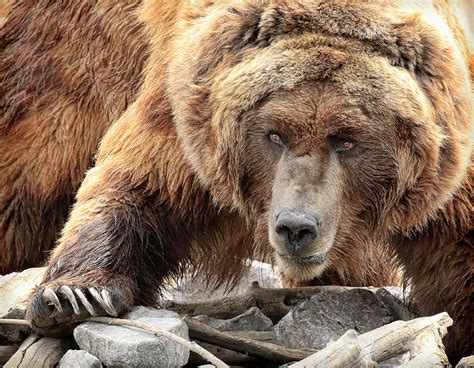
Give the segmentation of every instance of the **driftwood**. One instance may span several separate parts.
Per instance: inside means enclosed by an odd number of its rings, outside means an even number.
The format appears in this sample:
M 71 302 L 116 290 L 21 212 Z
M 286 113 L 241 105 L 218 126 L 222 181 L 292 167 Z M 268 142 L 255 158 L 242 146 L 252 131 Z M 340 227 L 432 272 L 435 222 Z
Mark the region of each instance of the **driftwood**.
M 249 355 L 254 357 L 279 363 L 285 363 L 300 360 L 311 354 L 311 350 L 305 350 L 291 349 L 266 342 L 253 340 L 243 337 L 221 332 L 213 328 L 193 319 L 186 315 L 183 319 L 188 326 L 190 337 L 197 340 Z
M 290 366 L 292 368 L 314 367 L 332 365 L 342 366 L 361 367 L 372 366 L 380 362 L 410 351 L 411 360 L 403 366 L 410 367 L 431 366 L 438 366 L 443 367 L 448 365 L 448 360 L 445 354 L 441 339 L 447 333 L 447 327 L 452 326 L 452 320 L 447 313 L 441 313 L 434 316 L 419 318 L 409 321 L 397 321 L 358 336 L 354 330 L 349 331 L 334 343 L 301 361 Z
M 352 287 L 332 286 L 296 287 L 298 288 L 261 288 L 255 280 L 245 293 L 235 296 L 231 296 L 213 300 L 198 302 L 188 302 L 162 301 L 162 307 L 176 312 L 181 315 L 188 315 L 192 316 L 203 315 L 220 319 L 229 319 L 245 312 L 252 307 L 257 307 L 274 322 L 278 321 L 294 307 L 304 300 L 322 291 L 342 292 L 356 288 Z M 362 288 L 375 292 L 378 288 Z
M 474 367 L 474 355 L 470 355 L 472 356 L 465 357 L 459 361 L 459 362 L 456 366 L 456 368 L 470 368 Z
M 4 366 L 4 368 L 53 368 L 67 351 L 74 346 L 73 341 L 68 340 L 44 337 L 39 339 L 36 335 L 30 335 L 20 347 L 18 351 L 12 356 Z

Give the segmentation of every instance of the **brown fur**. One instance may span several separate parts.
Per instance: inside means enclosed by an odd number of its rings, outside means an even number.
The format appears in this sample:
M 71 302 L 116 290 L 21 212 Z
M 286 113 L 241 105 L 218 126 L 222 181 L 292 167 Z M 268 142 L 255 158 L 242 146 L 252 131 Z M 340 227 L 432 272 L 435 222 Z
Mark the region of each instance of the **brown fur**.
M 317 276 L 351 285 L 381 284 L 393 276 L 391 252 L 404 268 L 407 280 L 413 283 L 414 297 L 423 315 L 447 310 L 456 321 L 447 339 L 450 356 L 472 353 L 472 300 L 473 295 L 472 192 L 472 87 L 468 69 L 469 57 L 462 30 L 445 4 L 440 1 L 422 13 L 404 8 L 415 3 L 380 1 L 240 1 L 161 2 L 149 0 L 142 6 L 140 20 L 147 28 L 138 34 L 148 39 L 150 55 L 144 70 L 144 80 L 137 99 L 103 137 L 95 167 L 89 171 L 77 195 L 77 202 L 49 263 L 48 273 L 30 303 L 27 315 L 38 330 L 74 319 L 68 310 L 53 316 L 41 298 L 42 288 L 67 285 L 85 288 L 94 286 L 110 290 L 117 310 L 123 313 L 136 303 L 153 304 L 155 292 L 166 279 L 180 274 L 190 264 L 217 282 L 238 277 L 243 257 L 269 256 L 271 247 L 278 251 L 272 256 L 289 278 L 306 279 Z M 313 251 L 324 245 L 328 260 L 322 265 L 298 265 L 279 257 L 283 245 L 271 237 L 275 198 L 295 199 L 280 181 L 286 178 L 299 181 L 297 192 L 314 191 L 316 208 L 338 212 L 327 228 L 338 225 L 334 241 L 311 245 Z M 27 88 L 14 89 L 16 78 L 8 79 L 12 98 L 4 116 L 5 139 L 21 140 L 11 133 L 38 115 L 26 111 L 17 94 Z M 337 156 L 332 150 L 333 138 L 343 135 L 358 142 L 354 150 Z M 288 143 L 284 150 L 265 139 L 268 130 L 282 131 Z M 21 25 L 7 19 L 6 39 Z M 32 177 L 41 183 L 52 179 L 45 174 Z M 24 179 L 22 175 L 10 174 L 8 183 Z M 115 101 L 115 96 L 103 91 L 106 101 Z M 47 186 L 40 186 L 33 193 L 44 193 Z M 303 178 L 294 167 L 300 167 L 306 174 Z M 25 102 L 44 100 L 28 97 Z
M 139 1 L 131 1 L 117 5 L 115 1 L 108 1 L 67 4 L 46 1 L 36 2 L 33 10 L 30 2 L 15 2 L 6 23 L 0 31 L 0 213 L 0 273 L 6 273 L 41 264 L 52 248 L 71 207 L 75 193 L 90 166 L 99 141 L 111 123 L 118 118 L 135 96 L 141 81 L 141 73 L 147 46 L 144 40 L 142 27 L 134 14 Z

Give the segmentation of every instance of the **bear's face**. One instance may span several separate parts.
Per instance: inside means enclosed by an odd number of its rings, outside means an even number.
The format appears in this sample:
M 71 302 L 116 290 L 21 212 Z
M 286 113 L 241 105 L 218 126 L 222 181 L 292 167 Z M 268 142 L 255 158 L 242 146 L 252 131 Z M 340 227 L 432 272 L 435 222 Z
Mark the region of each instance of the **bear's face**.
M 469 163 L 472 139 L 470 128 L 471 88 L 464 62 L 452 39 L 445 31 L 419 17 L 395 12 L 387 19 L 384 8 L 362 2 L 349 8 L 329 1 L 322 7 L 306 2 L 259 3 L 243 2 L 241 8 L 225 4 L 200 15 L 191 15 L 181 26 L 173 43 L 166 87 L 170 97 L 176 130 L 186 159 L 217 205 L 240 213 L 255 227 L 257 244 L 273 246 L 277 262 L 281 264 L 289 277 L 300 279 L 315 277 L 344 250 L 344 243 L 380 240 L 397 232 L 409 235 L 423 227 L 450 198 L 462 181 Z
M 344 243 L 376 233 L 380 227 L 387 228 L 388 217 L 404 189 L 416 178 L 407 176 L 407 171 L 417 172 L 413 136 L 419 133 L 425 142 L 417 142 L 421 147 L 439 147 L 441 137 L 433 125 L 431 134 L 417 132 L 420 121 L 429 126 L 433 123 L 427 101 L 415 83 L 402 71 L 396 70 L 381 58 L 367 66 L 367 56 L 351 58 L 350 63 L 334 71 L 332 77 L 326 80 L 305 82 L 290 90 L 275 92 L 242 117 L 241 123 L 247 130 L 245 147 L 243 151 L 242 191 L 247 205 L 252 207 L 258 220 L 257 230 L 260 241 L 268 243 L 273 247 L 275 259 L 287 276 L 298 279 L 315 277 L 321 273 L 337 252 L 344 252 Z

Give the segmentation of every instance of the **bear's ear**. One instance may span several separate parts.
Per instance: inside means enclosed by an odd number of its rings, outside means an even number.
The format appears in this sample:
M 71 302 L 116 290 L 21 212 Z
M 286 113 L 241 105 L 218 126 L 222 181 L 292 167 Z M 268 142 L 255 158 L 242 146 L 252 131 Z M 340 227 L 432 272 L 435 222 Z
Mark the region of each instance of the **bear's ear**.
M 220 46 L 226 49 L 231 49 L 235 52 L 248 47 L 264 47 L 270 44 L 273 39 L 285 32 L 281 28 L 285 15 L 284 8 L 273 5 L 269 5 L 269 1 L 254 1 L 250 2 L 244 2 L 238 6 L 231 6 L 223 13 L 218 21 L 214 34 L 219 36 L 220 40 Z
M 432 24 L 427 24 L 426 21 L 422 20 L 420 15 L 416 14 L 405 17 L 402 22 L 392 25 L 393 42 L 386 45 L 389 58 L 393 65 L 402 67 L 411 71 L 420 77 L 437 78 L 443 79 L 449 71 L 454 58 L 456 58 L 455 49 L 457 46 L 449 28 L 440 21 L 438 25 Z

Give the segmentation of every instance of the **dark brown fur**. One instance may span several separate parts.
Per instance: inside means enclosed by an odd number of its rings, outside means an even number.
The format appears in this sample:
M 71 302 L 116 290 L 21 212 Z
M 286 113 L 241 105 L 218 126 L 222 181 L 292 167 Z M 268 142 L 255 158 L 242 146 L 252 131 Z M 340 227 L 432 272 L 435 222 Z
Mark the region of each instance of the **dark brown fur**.
M 74 319 L 69 310 L 53 315 L 41 298 L 42 290 L 67 285 L 86 289 L 92 286 L 108 290 L 119 313 L 136 304 L 153 304 L 154 294 L 167 278 L 179 275 L 188 264 L 205 271 L 217 283 L 238 277 L 243 258 L 271 255 L 269 244 L 279 253 L 283 246 L 271 237 L 274 200 L 286 187 L 279 180 L 298 176 L 292 168 L 299 167 L 307 171 L 307 186 L 320 195 L 316 207 L 338 212 L 335 242 L 326 243 L 328 258 L 322 266 L 300 265 L 272 256 L 289 278 L 309 279 L 327 270 L 326 278 L 350 285 L 382 284 L 393 276 L 393 257 L 403 266 L 407 280 L 413 284 L 414 297 L 423 315 L 447 310 L 456 321 L 447 338 L 450 356 L 473 353 L 472 314 L 473 281 L 472 206 L 472 87 L 468 72 L 468 52 L 462 31 L 444 2 L 436 2 L 431 18 L 386 1 L 319 1 L 302 3 L 291 1 L 253 1 L 234 3 L 204 0 L 195 4 L 149 1 L 142 6 L 140 19 L 147 28 L 141 35 L 149 40 L 150 54 L 139 95 L 107 133 L 100 146 L 95 167 L 89 171 L 77 195 L 77 202 L 49 264 L 47 274 L 31 301 L 27 316 L 39 331 Z M 332 150 L 332 137 L 346 134 L 361 144 L 345 156 L 336 156 Z M 14 129 L 26 123 L 8 120 L 23 113 L 23 105 L 14 103 L 7 111 L 3 129 Z M 268 131 L 282 131 L 289 143 L 283 151 L 265 139 Z M 332 202 L 325 194 L 330 179 L 338 187 Z M 19 142 L 19 135 L 4 135 Z M 22 27 L 13 23 L 10 32 Z M 285 201 L 294 198 L 286 193 Z

